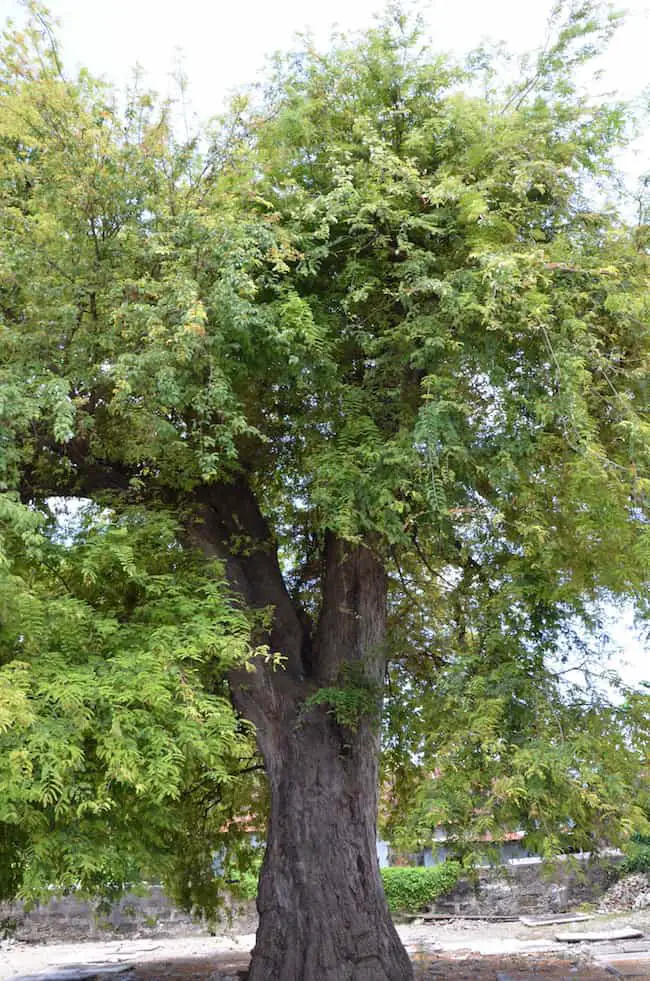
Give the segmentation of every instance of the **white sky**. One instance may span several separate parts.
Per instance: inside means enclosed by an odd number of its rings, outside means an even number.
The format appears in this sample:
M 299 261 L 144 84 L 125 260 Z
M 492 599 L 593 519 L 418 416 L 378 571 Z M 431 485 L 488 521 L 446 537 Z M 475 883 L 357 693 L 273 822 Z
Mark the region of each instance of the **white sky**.
M 268 54 L 290 46 L 294 34 L 310 27 L 318 42 L 325 43 L 333 23 L 346 31 L 366 27 L 385 8 L 382 0 L 242 0 L 72 0 L 48 0 L 51 11 L 59 18 L 64 60 L 69 70 L 82 65 L 124 88 L 137 62 L 146 70 L 146 83 L 164 96 L 170 89 L 170 74 L 180 52 L 190 85 L 190 100 L 202 118 L 218 112 L 230 91 L 253 80 Z M 423 0 L 420 7 L 426 18 L 429 33 L 437 49 L 463 54 L 485 38 L 505 41 L 511 50 L 520 52 L 534 48 L 542 39 L 552 0 Z M 626 98 L 635 98 L 650 86 L 650 0 L 622 0 L 629 16 L 602 60 L 603 78 L 594 84 L 594 94 L 616 90 Z M 650 652 L 634 636 L 629 613 L 620 617 L 611 634 L 625 652 L 611 662 L 630 683 L 650 680 Z M 650 168 L 650 135 L 644 136 L 624 158 L 624 166 L 632 179 Z M 19 0 L 0 0 L 0 22 L 11 16 L 19 22 L 25 15 Z
M 152 86 L 162 93 L 167 93 L 169 72 L 178 51 L 182 51 L 195 105 L 203 116 L 218 110 L 226 92 L 252 79 L 263 64 L 266 55 L 289 46 L 295 33 L 310 28 L 318 41 L 325 42 L 333 23 L 345 30 L 367 27 L 384 8 L 383 0 L 272 0 L 182 0 L 50 0 L 50 9 L 61 21 L 65 61 L 70 66 L 81 64 L 121 85 L 128 79 L 131 68 L 138 62 L 146 69 Z M 541 42 L 552 0 L 422 0 L 420 5 L 436 48 L 463 54 L 487 37 L 505 41 L 513 51 L 529 50 Z M 647 54 L 650 37 L 650 0 L 629 0 L 620 4 L 628 10 L 628 22 L 620 31 L 603 62 L 606 72 L 602 88 L 612 87 L 631 97 L 650 84 Z M 0 16 L 23 19 L 21 0 L 0 0 Z

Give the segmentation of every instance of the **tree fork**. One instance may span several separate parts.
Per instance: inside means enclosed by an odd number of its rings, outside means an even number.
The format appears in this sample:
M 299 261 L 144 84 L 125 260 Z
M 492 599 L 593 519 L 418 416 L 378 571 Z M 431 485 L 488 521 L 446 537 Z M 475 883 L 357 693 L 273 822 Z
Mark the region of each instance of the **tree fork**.
M 204 553 L 224 559 L 231 588 L 248 606 L 274 610 L 267 638 L 271 650 L 286 656 L 285 667 L 275 669 L 258 657 L 254 672 L 238 671 L 229 675 L 233 701 L 242 715 L 254 724 L 270 787 L 271 810 L 258 897 L 259 924 L 249 981 L 411 981 L 413 969 L 394 927 L 383 892 L 376 850 L 379 737 L 378 703 L 384 676 L 387 580 L 382 560 L 369 545 L 348 544 L 329 531 L 324 540 L 321 614 L 313 636 L 286 589 L 272 536 L 252 490 L 243 480 L 202 490 L 198 497 L 191 537 Z M 354 667 L 354 678 L 368 685 L 369 705 L 354 728 L 338 722 L 329 706 L 310 704 L 309 697 L 323 687 L 346 685 L 346 667 Z
M 413 977 L 411 964 L 394 927 L 383 892 L 376 850 L 376 830 L 379 742 L 378 719 L 373 702 L 378 700 L 385 667 L 386 577 L 381 560 L 366 546 L 350 545 L 328 533 L 324 551 L 323 602 L 314 644 L 313 676 L 302 681 L 300 697 L 255 707 L 258 743 L 265 761 L 271 796 L 271 811 L 258 897 L 259 924 L 249 981 L 408 981 Z M 310 704 L 308 695 L 318 690 L 315 685 L 345 684 L 345 667 L 350 665 L 368 684 L 370 704 L 353 729 L 335 719 L 335 708 Z M 276 687 L 257 685 L 251 696 L 253 703 Z M 246 715 L 241 688 L 232 694 Z

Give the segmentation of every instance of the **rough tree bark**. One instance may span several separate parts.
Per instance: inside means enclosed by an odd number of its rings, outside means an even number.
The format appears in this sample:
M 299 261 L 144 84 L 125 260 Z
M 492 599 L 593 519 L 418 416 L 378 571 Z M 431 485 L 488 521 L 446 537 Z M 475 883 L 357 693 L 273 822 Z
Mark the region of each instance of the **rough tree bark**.
M 387 909 L 380 880 L 376 850 L 376 736 L 366 723 L 354 735 L 343 730 L 321 707 L 284 732 L 259 738 L 265 757 L 271 792 L 271 810 L 266 851 L 257 903 L 260 918 L 249 981 L 404 981 L 412 977 L 410 962 L 400 942 Z
M 244 716 L 254 723 L 270 786 L 271 812 L 257 904 L 260 918 L 249 981 L 411 981 L 413 974 L 410 961 L 397 935 L 383 893 L 376 851 L 376 826 L 379 741 L 377 705 L 385 668 L 386 578 L 382 563 L 368 545 L 350 546 L 328 533 L 324 548 L 321 614 L 313 630 L 291 601 L 284 584 L 270 532 L 249 489 L 242 483 L 211 490 L 201 506 L 199 535 L 203 549 L 224 556 L 231 585 L 253 607 L 273 607 L 274 615 L 267 642 L 287 659 L 284 670 L 274 670 L 260 662 L 253 673 L 232 674 L 233 700 Z M 321 688 L 339 685 L 346 672 L 368 687 L 368 708 L 354 725 L 341 724 L 327 706 L 310 704 L 309 697 Z M 247 545 L 237 553 L 228 544 L 245 536 Z

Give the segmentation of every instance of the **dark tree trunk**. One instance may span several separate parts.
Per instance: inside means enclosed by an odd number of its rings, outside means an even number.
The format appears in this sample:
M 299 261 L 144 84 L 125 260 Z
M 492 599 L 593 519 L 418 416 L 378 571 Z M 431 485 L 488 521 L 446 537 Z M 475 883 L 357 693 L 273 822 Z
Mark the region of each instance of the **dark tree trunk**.
M 410 961 L 397 935 L 388 910 L 379 873 L 376 845 L 379 727 L 378 710 L 385 666 L 386 579 L 382 564 L 368 547 L 350 547 L 329 535 L 325 547 L 321 613 L 304 678 L 300 681 L 295 699 L 285 699 L 257 728 L 259 745 L 265 760 L 271 795 L 271 812 L 258 899 L 260 920 L 249 981 L 409 981 L 413 976 Z M 333 705 L 310 705 L 308 696 L 322 688 L 352 688 L 361 693 L 360 717 L 350 725 L 342 724 Z
M 285 666 L 276 669 L 256 658 L 253 671 L 233 672 L 230 678 L 233 699 L 241 714 L 255 724 L 259 747 L 264 758 L 271 795 L 271 812 L 258 899 L 260 919 L 249 981 L 412 981 L 412 966 L 394 928 L 383 893 L 376 852 L 377 785 L 379 746 L 379 703 L 385 668 L 386 576 L 383 564 L 370 545 L 349 545 L 330 533 L 325 537 L 320 616 L 315 630 L 292 602 L 282 576 L 272 535 L 251 491 L 243 479 L 231 485 L 212 487 L 204 493 L 192 532 L 193 540 L 207 553 L 225 557 L 228 580 L 247 606 L 273 610 L 273 621 L 265 639 L 272 652 L 282 653 Z M 336 719 L 332 707 L 309 700 L 321 689 L 345 689 L 351 686 L 367 695 L 365 708 L 351 725 Z M 246 535 L 246 549 L 238 552 L 231 546 Z
M 258 896 L 259 924 L 249 981 L 407 981 L 413 977 L 410 961 L 396 933 L 383 894 L 376 851 L 377 741 L 373 725 L 365 721 L 356 732 L 340 727 L 324 708 L 315 708 L 279 737 L 259 740 L 264 748 L 271 793 L 271 811 L 266 852 Z

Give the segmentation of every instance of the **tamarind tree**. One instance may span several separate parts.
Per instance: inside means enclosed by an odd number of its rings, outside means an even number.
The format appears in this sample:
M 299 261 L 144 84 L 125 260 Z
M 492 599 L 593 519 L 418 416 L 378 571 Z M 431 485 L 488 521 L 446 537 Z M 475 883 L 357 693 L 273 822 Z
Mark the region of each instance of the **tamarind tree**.
M 650 560 L 648 380 L 650 350 L 647 223 L 627 221 L 613 176 L 612 154 L 628 138 L 629 110 L 588 98 L 576 80 L 614 27 L 608 12 L 583 4 L 560 8 L 546 46 L 512 83 L 499 83 L 498 60 L 482 50 L 461 67 L 433 54 L 398 8 L 359 39 L 338 38 L 326 54 L 306 45 L 276 62 L 263 90 L 236 97 L 226 114 L 186 141 L 175 136 L 172 108 L 134 86 L 124 109 L 112 90 L 86 73 L 66 76 L 49 14 L 35 4 L 24 30 L 7 29 L 0 58 L 0 882 L 3 893 L 33 896 L 47 884 L 104 891 L 156 870 L 186 903 L 212 909 L 214 887 L 245 865 L 250 850 L 238 814 L 269 815 L 250 981 L 404 981 L 413 975 L 381 893 L 375 845 L 380 745 L 384 741 L 386 818 L 413 840 L 440 823 L 481 834 L 521 825 L 550 847 L 614 839 L 645 822 L 646 703 L 640 693 L 607 708 L 596 691 L 564 690 L 559 662 L 598 630 L 599 609 L 625 599 L 646 611 Z

